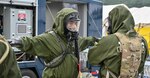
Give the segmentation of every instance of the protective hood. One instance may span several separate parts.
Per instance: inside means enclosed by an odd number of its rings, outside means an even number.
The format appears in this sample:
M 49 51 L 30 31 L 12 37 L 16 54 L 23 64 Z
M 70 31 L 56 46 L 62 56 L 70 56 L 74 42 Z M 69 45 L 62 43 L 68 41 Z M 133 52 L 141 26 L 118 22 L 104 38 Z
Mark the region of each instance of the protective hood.
M 60 36 L 64 36 L 64 25 L 65 17 L 71 13 L 76 12 L 77 12 L 77 11 L 71 8 L 65 8 L 63 9 L 57 13 L 56 19 L 55 20 L 55 24 L 54 22 L 52 30 L 59 34 Z
M 120 5 L 116 7 L 109 12 L 109 17 L 111 24 L 112 29 L 112 33 L 120 32 L 123 33 L 128 33 L 126 32 L 132 33 L 130 32 L 135 33 L 134 27 L 135 25 L 133 17 L 128 9 L 128 7 L 127 9 L 124 5 Z

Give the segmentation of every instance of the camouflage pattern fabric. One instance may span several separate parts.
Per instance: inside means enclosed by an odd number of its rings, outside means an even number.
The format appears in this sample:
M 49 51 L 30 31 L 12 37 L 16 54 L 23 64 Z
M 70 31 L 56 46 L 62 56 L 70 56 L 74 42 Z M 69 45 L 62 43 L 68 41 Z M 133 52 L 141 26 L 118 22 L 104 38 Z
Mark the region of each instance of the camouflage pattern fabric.
M 123 34 L 119 33 L 115 33 L 115 34 L 118 38 L 120 40 L 119 44 L 121 45 L 118 47 L 118 51 L 122 53 L 122 58 L 121 62 L 120 75 L 121 78 L 134 78 L 138 76 L 138 71 L 141 61 L 141 56 L 144 51 L 144 45 L 142 45 L 142 38 L 138 36 L 136 37 L 130 37 L 130 38 L 127 36 Z

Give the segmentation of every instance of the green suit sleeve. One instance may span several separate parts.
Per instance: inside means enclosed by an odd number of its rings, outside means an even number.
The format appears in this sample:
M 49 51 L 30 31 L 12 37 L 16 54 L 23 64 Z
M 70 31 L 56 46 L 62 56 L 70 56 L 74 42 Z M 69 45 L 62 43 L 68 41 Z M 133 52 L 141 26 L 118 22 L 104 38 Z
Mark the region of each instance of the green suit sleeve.
M 81 51 L 89 47 L 89 46 L 93 46 L 94 44 L 98 39 L 97 39 L 94 37 L 90 37 L 92 36 L 88 37 L 79 37 L 79 41 L 78 42 L 80 50 Z
M 90 50 L 89 48 L 88 59 L 89 63 L 93 65 L 98 65 L 102 62 L 107 58 L 110 58 L 114 56 L 118 55 L 116 51 L 116 47 L 118 44 L 117 38 L 114 36 L 106 36 L 108 37 L 103 37 L 103 38 L 99 40 L 98 44 L 94 45 Z
M 30 38 L 31 37 L 22 37 L 21 39 L 22 43 L 22 47 L 19 47 L 19 49 L 23 51 L 33 55 L 37 55 L 40 56 L 45 57 L 49 56 L 49 52 L 50 54 L 51 52 L 54 48 L 51 47 L 51 45 L 53 45 L 52 41 L 47 39 L 51 39 L 53 37 L 49 35 L 51 34 L 48 34 L 44 33 L 44 34 Z

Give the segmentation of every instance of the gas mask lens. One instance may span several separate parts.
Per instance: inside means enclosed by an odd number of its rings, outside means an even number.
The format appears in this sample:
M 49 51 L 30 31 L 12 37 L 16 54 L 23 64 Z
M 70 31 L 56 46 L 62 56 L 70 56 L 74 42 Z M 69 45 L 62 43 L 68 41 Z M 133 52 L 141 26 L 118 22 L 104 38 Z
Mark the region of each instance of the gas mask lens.
M 106 18 L 105 19 L 103 23 L 102 36 L 107 36 L 108 34 L 108 29 L 110 25 L 110 23 L 108 17 Z
M 80 25 L 80 21 L 69 21 L 67 24 L 67 29 L 72 32 L 78 32 L 79 30 Z

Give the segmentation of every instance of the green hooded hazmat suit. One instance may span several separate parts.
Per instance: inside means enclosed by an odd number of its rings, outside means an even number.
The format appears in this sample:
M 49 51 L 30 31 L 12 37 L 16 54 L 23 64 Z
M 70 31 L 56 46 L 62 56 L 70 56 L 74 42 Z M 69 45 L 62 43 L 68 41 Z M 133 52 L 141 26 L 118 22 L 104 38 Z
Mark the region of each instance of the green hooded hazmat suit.
M 12 49 L 9 45 L 8 43 L 7 43 L 9 47 L 8 46 L 9 52 L 5 59 L 0 65 L 0 78 L 22 78 L 21 73 L 16 60 L 15 54 Z M 3 44 L 5 43 L 0 42 L 0 57 L 2 60 L 2 55 L 3 57 L 5 50 L 6 52 L 6 45 Z M 8 42 L 1 36 L 0 35 L 0 40 L 3 40 L 4 42 Z
M 133 17 L 127 8 L 121 5 L 119 6 L 118 6 L 113 9 L 109 12 L 109 18 L 112 31 L 112 34 L 109 35 L 99 40 L 98 44 L 97 44 L 92 48 L 89 50 L 88 56 L 88 60 L 90 64 L 95 65 L 100 65 L 100 67 L 101 67 L 99 71 L 101 78 L 106 78 L 106 75 L 107 69 L 112 72 L 112 73 L 118 77 L 120 74 L 121 58 L 121 53 L 117 51 L 117 47 L 120 45 L 118 43 L 119 41 L 115 34 L 114 33 L 118 32 L 123 34 L 127 34 L 126 33 L 129 32 L 129 34 L 128 36 L 131 37 L 135 35 L 136 33 L 134 29 L 134 25 L 135 26 Z M 145 48 L 145 52 L 146 53 L 142 54 L 140 67 L 139 66 L 139 71 L 137 72 L 141 73 L 143 71 L 144 63 L 148 54 L 148 49 L 147 44 L 145 40 L 143 40 Z M 132 33 L 131 33 L 128 31 L 133 31 Z M 111 78 L 112 78 L 111 74 L 110 77 Z
M 61 38 L 59 43 L 57 39 L 52 33 L 51 35 L 51 31 L 43 33 L 43 34 L 36 36 L 32 38 L 26 37 L 21 37 L 22 47 L 17 47 L 21 50 L 33 55 L 36 55 L 43 58 L 46 63 L 48 63 L 54 59 L 55 58 L 62 54 L 63 51 L 60 44 L 63 44 L 65 49 L 68 53 L 61 64 L 57 66 L 52 68 L 50 67 L 46 67 L 43 72 L 43 78 L 77 78 L 78 74 L 77 61 L 77 59 L 73 53 L 75 52 L 73 42 L 67 48 L 67 43 L 68 43 L 66 38 L 66 34 L 64 34 L 64 20 L 67 15 L 74 12 L 78 12 L 76 10 L 69 8 L 65 8 L 58 12 L 56 17 L 55 22 L 52 29 L 59 38 Z M 79 51 L 81 51 L 88 47 L 89 46 L 94 45 L 95 41 L 95 38 L 93 37 L 86 37 L 88 38 L 79 37 L 78 42 L 79 47 Z

